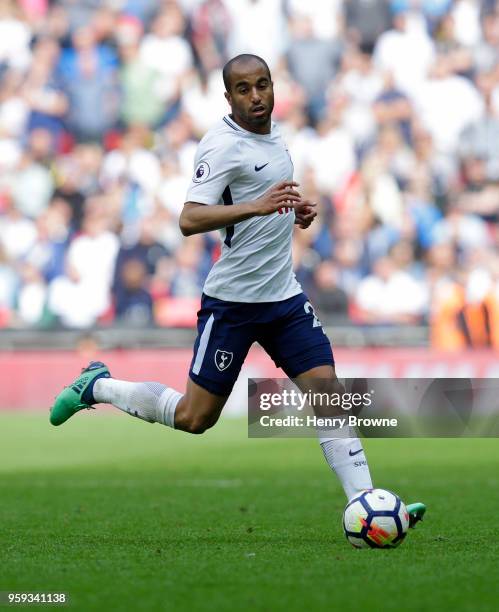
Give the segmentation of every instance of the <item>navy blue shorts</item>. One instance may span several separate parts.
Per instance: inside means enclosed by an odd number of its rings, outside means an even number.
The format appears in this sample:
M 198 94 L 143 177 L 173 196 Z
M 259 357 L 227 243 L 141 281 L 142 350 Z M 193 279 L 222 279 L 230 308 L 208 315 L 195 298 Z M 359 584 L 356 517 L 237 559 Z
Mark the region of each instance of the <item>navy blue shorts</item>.
M 203 388 L 216 395 L 225 396 L 229 395 L 236 381 L 244 361 L 252 344 L 257 341 L 270 356 L 278 367 L 282 368 L 288 377 L 293 378 L 310 369 L 322 365 L 335 365 L 330 343 L 305 294 L 301 293 L 284 301 L 259 303 L 246 303 L 223 301 L 203 294 L 198 319 L 198 335 L 194 347 L 194 353 L 189 373 L 192 380 Z

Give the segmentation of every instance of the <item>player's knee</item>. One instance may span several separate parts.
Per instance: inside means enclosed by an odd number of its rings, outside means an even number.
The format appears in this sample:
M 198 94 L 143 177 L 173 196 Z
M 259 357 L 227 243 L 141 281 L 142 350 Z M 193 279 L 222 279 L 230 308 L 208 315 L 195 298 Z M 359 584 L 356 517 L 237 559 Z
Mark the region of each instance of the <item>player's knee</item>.
M 336 376 L 331 380 L 332 393 L 339 395 L 343 395 L 345 392 L 345 388 L 340 382 Z
M 309 381 L 309 389 L 307 389 L 310 393 L 321 394 L 326 393 L 330 395 L 343 395 L 345 392 L 345 388 L 341 383 L 336 376 L 329 378 L 319 378 Z
M 212 419 L 206 418 L 200 417 L 202 418 L 195 418 L 191 420 L 188 424 L 187 432 L 194 434 L 201 434 L 203 433 L 214 425 L 216 421 Z
M 191 414 L 186 414 L 182 422 L 178 423 L 178 428 L 183 430 L 189 433 L 198 435 L 204 433 L 207 429 L 211 428 L 215 424 L 217 419 L 214 418 L 209 415 L 198 414 L 189 413 Z

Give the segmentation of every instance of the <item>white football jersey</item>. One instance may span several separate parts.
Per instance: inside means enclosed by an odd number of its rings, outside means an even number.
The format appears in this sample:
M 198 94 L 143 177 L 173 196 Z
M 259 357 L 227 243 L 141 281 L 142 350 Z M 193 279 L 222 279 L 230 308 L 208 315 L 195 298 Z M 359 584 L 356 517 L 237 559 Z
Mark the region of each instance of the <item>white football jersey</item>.
M 291 243 L 295 217 L 294 210 L 289 207 L 267 216 L 257 216 L 220 230 L 222 243 L 221 257 L 213 266 L 205 283 L 204 294 L 222 300 L 248 303 L 282 301 L 302 292 L 292 269 Z M 255 200 L 261 196 L 272 186 L 284 180 L 293 180 L 293 165 L 286 146 L 273 122 L 270 134 L 261 135 L 247 131 L 234 122 L 229 116 L 225 116 L 208 131 L 201 141 L 196 154 L 194 175 L 185 201 L 211 205 L 235 205 Z

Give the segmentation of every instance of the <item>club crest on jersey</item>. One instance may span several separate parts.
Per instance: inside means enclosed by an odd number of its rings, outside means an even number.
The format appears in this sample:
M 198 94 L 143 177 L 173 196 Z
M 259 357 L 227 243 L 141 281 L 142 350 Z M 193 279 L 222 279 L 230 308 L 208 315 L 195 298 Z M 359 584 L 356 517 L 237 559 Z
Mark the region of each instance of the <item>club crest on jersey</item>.
M 233 353 L 223 350 L 217 349 L 215 353 L 215 359 L 214 357 L 216 367 L 219 371 L 223 371 L 229 367 L 232 362 L 233 358 Z
M 207 179 L 210 173 L 210 168 L 209 164 L 205 161 L 200 161 L 196 167 L 192 180 L 196 183 L 200 183 Z

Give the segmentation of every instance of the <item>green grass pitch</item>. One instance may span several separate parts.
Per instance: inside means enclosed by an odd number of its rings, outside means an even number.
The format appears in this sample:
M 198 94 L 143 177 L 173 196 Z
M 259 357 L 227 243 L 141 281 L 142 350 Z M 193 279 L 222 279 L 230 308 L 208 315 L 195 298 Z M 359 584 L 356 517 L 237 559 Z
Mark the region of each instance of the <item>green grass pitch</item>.
M 73 610 L 263 610 L 366 610 L 497 610 L 498 574 L 499 441 L 495 439 L 455 440 L 367 440 L 365 444 L 375 484 L 398 492 L 405 501 L 426 501 L 428 508 L 427 518 L 396 551 L 354 550 L 347 542 L 341 530 L 341 514 L 345 501 L 342 490 L 325 462 L 316 440 L 248 440 L 244 420 L 225 420 L 202 436 L 191 436 L 106 411 L 80 414 L 58 429 L 49 426 L 46 414 L 0 413 L 0 591 L 68 592 Z

